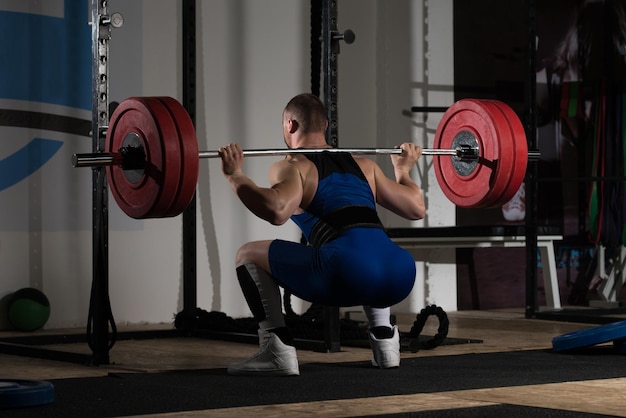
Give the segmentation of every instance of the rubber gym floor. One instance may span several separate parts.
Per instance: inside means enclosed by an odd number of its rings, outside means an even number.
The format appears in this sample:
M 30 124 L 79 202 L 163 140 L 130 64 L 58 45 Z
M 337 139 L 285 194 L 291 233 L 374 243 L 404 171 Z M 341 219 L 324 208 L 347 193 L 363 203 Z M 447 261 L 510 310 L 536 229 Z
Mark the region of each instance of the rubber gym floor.
M 47 381 L 54 385 L 54 399 L 51 403 L 21 408 L 0 409 L 0 417 L 117 417 L 121 416 L 214 417 L 306 417 L 310 416 L 333 417 L 378 416 L 406 417 L 560 417 L 626 416 L 626 357 L 615 350 L 612 343 L 600 344 L 573 352 L 559 353 L 552 350 L 552 339 L 567 333 L 589 329 L 598 325 L 524 318 L 522 310 L 464 311 L 448 313 L 450 324 L 448 337 L 471 341 L 463 344 L 442 345 L 431 350 L 403 351 L 401 368 L 389 370 L 374 369 L 370 363 L 371 351 L 366 348 L 344 346 L 335 354 L 299 349 L 300 377 L 237 377 L 227 375 L 225 368 L 231 363 L 242 360 L 256 351 L 256 345 L 201 338 L 173 338 L 121 340 L 110 350 L 111 364 L 97 367 L 0 353 L 0 379 Z M 49 345 L 49 349 L 90 354 L 85 344 Z M 397 315 L 400 331 L 408 332 L 416 318 L 412 315 Z M 121 331 L 171 329 L 171 323 L 138 327 L 119 327 Z M 438 322 L 431 316 L 422 332 L 424 336 L 436 334 Z M 55 330 L 56 333 L 81 333 L 85 330 Z M 20 334 L 3 332 L 2 337 Z

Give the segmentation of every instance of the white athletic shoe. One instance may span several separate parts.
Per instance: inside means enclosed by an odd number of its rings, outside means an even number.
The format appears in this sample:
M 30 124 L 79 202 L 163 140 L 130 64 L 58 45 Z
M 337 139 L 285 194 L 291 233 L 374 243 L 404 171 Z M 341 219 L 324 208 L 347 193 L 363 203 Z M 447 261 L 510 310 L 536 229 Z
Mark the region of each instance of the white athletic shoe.
M 276 335 L 270 332 L 259 330 L 259 344 L 260 348 L 258 352 L 243 362 L 232 365 L 227 369 L 228 374 L 235 375 L 261 375 L 282 376 L 299 375 L 299 367 L 295 347 L 284 344 Z
M 378 339 L 370 332 L 370 345 L 373 352 L 372 365 L 383 369 L 399 367 L 400 363 L 400 343 L 399 332 L 397 326 L 393 326 L 393 337 L 386 339 Z

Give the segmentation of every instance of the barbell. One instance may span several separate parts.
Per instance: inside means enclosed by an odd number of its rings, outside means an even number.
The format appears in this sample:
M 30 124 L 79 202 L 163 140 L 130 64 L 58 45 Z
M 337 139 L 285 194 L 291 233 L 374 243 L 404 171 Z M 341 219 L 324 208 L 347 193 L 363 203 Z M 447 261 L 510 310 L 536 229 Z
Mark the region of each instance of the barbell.
M 198 179 L 200 158 L 220 158 L 219 151 L 199 151 L 195 129 L 190 116 L 178 101 L 170 97 L 132 97 L 122 101 L 112 114 L 107 130 L 104 151 L 90 154 L 73 154 L 72 161 L 73 167 L 105 167 L 110 190 L 121 210 L 129 216 L 136 219 L 170 217 L 180 215 L 194 196 Z M 540 157 L 538 152 L 528 150 L 525 132 L 521 122 L 513 110 L 503 102 L 494 100 L 462 99 L 450 106 L 443 115 L 436 130 L 434 148 L 424 148 L 421 154 L 435 157 L 433 165 L 438 183 L 448 199 L 458 207 L 471 208 L 502 206 L 514 196 L 524 179 L 528 160 Z M 244 150 L 244 156 L 272 156 L 326 152 L 342 152 L 358 155 L 401 154 L 400 148 L 318 148 L 312 149 L 276 149 Z

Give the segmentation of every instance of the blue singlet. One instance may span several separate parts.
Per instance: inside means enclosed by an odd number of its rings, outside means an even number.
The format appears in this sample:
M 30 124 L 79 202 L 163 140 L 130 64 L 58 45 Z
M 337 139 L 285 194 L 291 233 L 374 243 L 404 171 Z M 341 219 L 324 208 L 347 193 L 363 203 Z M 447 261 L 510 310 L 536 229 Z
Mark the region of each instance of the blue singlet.
M 374 197 L 367 181 L 355 160 L 348 153 L 314 153 L 305 156 L 316 165 L 319 174 L 318 187 L 314 199 L 304 213 L 292 216 L 292 220 L 299 226 L 307 240 L 314 245 L 308 245 L 282 240 L 273 240 L 269 250 L 269 258 L 272 275 L 285 289 L 304 300 L 329 306 L 348 306 L 367 305 L 380 308 L 394 305 L 407 297 L 413 287 L 416 271 L 413 256 L 390 240 L 377 218 Z

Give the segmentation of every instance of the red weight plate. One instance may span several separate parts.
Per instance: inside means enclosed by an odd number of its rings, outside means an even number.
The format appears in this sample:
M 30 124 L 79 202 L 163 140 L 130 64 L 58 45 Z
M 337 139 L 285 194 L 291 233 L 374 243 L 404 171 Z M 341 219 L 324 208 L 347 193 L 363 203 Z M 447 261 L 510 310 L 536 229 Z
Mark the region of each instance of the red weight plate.
M 199 173 L 199 155 L 198 142 L 194 125 L 189 115 L 183 106 L 175 99 L 168 97 L 159 97 L 158 99 L 168 108 L 177 126 L 180 145 L 181 175 L 176 197 L 167 211 L 166 216 L 177 216 L 185 210 L 191 201 L 196 191 Z
M 120 103 L 111 116 L 106 138 L 105 151 L 110 152 L 118 152 L 128 134 L 134 133 L 139 141 L 146 151 L 146 158 L 151 160 L 151 165 L 160 170 L 163 166 L 162 152 L 159 142 L 154 139 L 159 136 L 158 128 L 148 108 L 137 98 L 128 98 Z M 129 181 L 121 167 L 117 166 L 106 167 L 110 189 L 119 207 L 129 216 L 135 218 L 141 218 L 151 210 L 160 195 L 160 186 L 153 178 L 144 174 L 138 181 L 134 182 Z
M 524 127 L 521 121 L 514 110 L 507 104 L 496 100 L 495 103 L 503 112 L 507 118 L 512 131 L 512 146 L 515 156 L 515 161 L 513 165 L 513 171 L 510 177 L 508 185 L 500 198 L 492 203 L 492 206 L 501 206 L 507 203 L 514 196 L 521 186 L 524 180 L 527 168 L 528 158 L 528 146 L 527 139 Z
M 476 139 L 479 150 L 480 159 L 474 170 L 467 175 L 461 175 L 454 168 L 452 158 L 445 156 L 434 156 L 434 167 L 439 185 L 447 198 L 457 206 L 466 208 L 479 207 L 483 205 L 491 190 L 491 180 L 495 161 L 500 157 L 497 125 L 481 101 L 472 99 L 462 99 L 450 106 L 444 114 L 438 125 L 435 138 L 435 148 L 452 149 L 454 139 L 461 131 L 466 131 L 472 134 Z
M 481 203 L 481 207 L 490 207 L 501 198 L 506 191 L 512 177 L 516 157 L 513 145 L 513 137 L 510 124 L 507 117 L 500 108 L 495 100 L 481 100 L 482 104 L 492 116 L 497 134 L 496 140 L 499 145 L 499 157 L 497 161 L 494 161 L 494 168 L 490 182 L 490 191 Z
M 167 202 L 170 198 L 172 183 L 178 183 L 179 169 L 172 168 L 172 172 L 167 178 L 166 165 L 166 150 L 171 150 L 171 145 L 166 145 L 163 134 L 172 135 L 176 130 L 173 122 L 166 119 L 159 119 L 158 114 L 162 117 L 168 113 L 163 110 L 157 110 L 157 115 L 153 114 L 154 102 L 144 98 L 135 97 L 123 100 L 112 115 L 107 134 L 105 148 L 106 152 L 118 152 L 123 145 L 125 138 L 129 135 L 135 136 L 144 148 L 147 163 L 142 176 L 137 180 L 130 181 L 121 166 L 106 167 L 111 191 L 117 203 L 124 213 L 131 217 L 138 219 L 158 216 L 163 210 L 163 206 L 170 206 Z M 178 140 L 175 140 L 176 148 L 178 148 Z
M 179 186 L 182 169 L 182 162 L 180 156 L 181 152 L 179 135 L 176 123 L 169 110 L 158 98 L 152 97 L 147 97 L 143 99 L 150 109 L 158 123 L 160 129 L 163 153 L 165 163 L 164 170 L 160 173 L 155 173 L 157 177 L 161 179 L 161 196 L 151 211 L 144 218 L 159 218 L 168 216 L 168 210 L 174 202 L 179 192 Z

